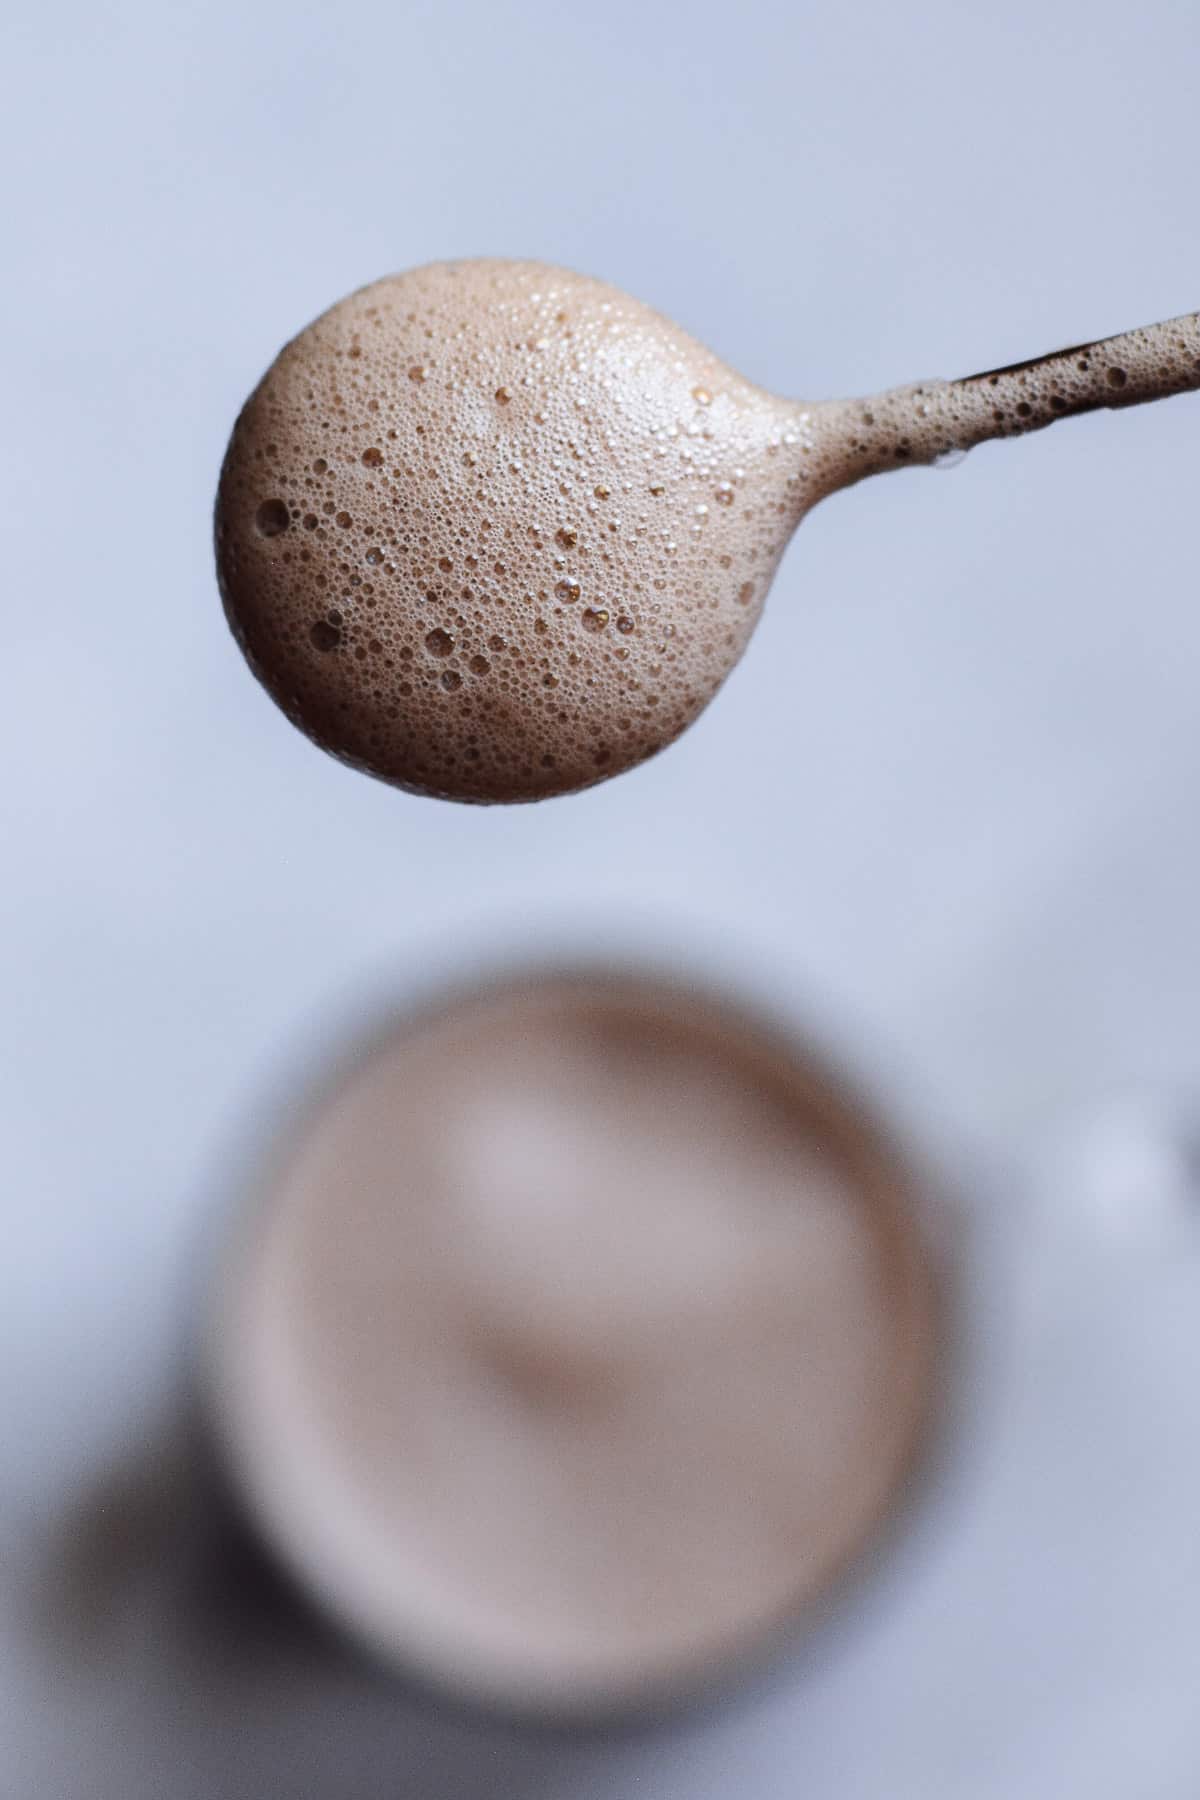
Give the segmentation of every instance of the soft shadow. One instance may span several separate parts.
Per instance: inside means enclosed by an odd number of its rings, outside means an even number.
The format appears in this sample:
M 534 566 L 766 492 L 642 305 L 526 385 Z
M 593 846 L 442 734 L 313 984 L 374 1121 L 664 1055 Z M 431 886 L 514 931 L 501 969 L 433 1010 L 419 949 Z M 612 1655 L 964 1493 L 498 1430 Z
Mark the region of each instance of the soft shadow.
M 328 1631 L 273 1568 L 230 1506 L 209 1458 L 181 1415 L 147 1434 L 136 1455 L 111 1470 L 54 1523 L 32 1576 L 30 1631 L 63 1694 L 60 1738 L 47 1757 L 87 1769 L 88 1791 L 99 1800 L 133 1800 L 170 1792 L 173 1800 L 221 1800 L 222 1796 L 404 1800 L 532 1800 L 568 1785 L 571 1767 L 593 1759 L 594 1745 L 464 1713 L 379 1672 Z

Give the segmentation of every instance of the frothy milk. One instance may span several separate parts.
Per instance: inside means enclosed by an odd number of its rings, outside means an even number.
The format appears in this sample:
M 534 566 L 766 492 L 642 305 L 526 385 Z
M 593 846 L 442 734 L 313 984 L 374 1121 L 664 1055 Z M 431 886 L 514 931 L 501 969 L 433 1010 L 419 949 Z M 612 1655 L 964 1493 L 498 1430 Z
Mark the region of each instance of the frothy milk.
M 824 496 L 879 471 L 947 459 L 991 438 L 1020 435 L 1081 411 L 1134 404 L 1200 385 L 1200 314 L 961 380 L 918 383 L 863 400 L 788 403 L 749 383 L 659 313 L 604 283 L 529 261 L 473 260 L 431 265 L 377 282 L 337 303 L 285 347 L 241 411 L 223 465 L 216 507 L 217 570 L 229 620 L 253 669 L 291 719 L 332 753 L 395 784 L 464 801 L 525 801 L 586 786 L 651 756 L 695 719 L 742 655 L 787 542 L 809 508 Z
M 927 1415 L 937 1331 L 934 1287 L 903 1176 L 865 1123 L 813 1072 L 752 1025 L 674 990 L 603 980 L 544 981 L 482 994 L 395 1030 L 307 1115 L 287 1146 L 224 1283 L 215 1351 L 217 1409 L 235 1472 L 268 1536 L 327 1608 L 386 1655 L 468 1691 L 545 1708 L 593 1706 L 687 1684 L 780 1628 L 853 1558 L 892 1504 Z
M 585 786 L 652 754 L 696 718 L 741 655 L 801 506 L 803 410 L 747 383 L 662 315 L 604 283 L 539 264 L 482 260 L 430 266 L 379 281 L 338 303 L 286 346 L 242 411 L 225 460 L 217 506 L 218 568 L 229 619 L 256 673 L 297 724 L 332 752 L 397 784 L 466 800 L 520 800 Z

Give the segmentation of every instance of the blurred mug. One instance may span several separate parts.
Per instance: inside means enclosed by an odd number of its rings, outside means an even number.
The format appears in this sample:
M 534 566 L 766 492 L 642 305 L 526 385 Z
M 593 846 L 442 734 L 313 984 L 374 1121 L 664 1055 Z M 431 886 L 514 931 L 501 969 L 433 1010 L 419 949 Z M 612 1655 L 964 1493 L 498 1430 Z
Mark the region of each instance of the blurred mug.
M 832 1058 L 745 997 L 647 967 L 541 963 L 457 986 L 392 1011 L 296 1104 L 256 1158 L 222 1248 L 200 1359 L 208 1414 L 226 1473 L 261 1538 L 320 1611 L 390 1666 L 459 1696 L 545 1719 L 594 1718 L 694 1697 L 835 1616 L 923 1497 L 964 1372 L 965 1213 L 950 1184 Z

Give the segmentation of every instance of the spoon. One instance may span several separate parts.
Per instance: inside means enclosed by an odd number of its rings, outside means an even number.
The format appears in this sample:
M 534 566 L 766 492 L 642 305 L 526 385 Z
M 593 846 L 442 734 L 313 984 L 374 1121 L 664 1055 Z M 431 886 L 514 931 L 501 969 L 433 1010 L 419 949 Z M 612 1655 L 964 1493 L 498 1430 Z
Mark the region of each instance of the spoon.
M 664 317 L 606 284 L 538 263 L 474 260 L 435 264 L 375 282 L 340 301 L 286 345 L 241 410 L 221 470 L 215 521 L 218 576 L 228 619 L 254 673 L 298 727 L 338 758 L 400 787 L 462 801 L 515 802 L 581 789 L 644 760 L 678 736 L 702 711 L 742 655 L 790 536 L 816 501 L 873 473 L 953 457 L 989 439 L 1022 435 L 1075 413 L 1131 405 L 1200 387 L 1200 313 L 972 376 L 898 387 L 873 398 L 802 404 L 778 398 L 743 379 Z

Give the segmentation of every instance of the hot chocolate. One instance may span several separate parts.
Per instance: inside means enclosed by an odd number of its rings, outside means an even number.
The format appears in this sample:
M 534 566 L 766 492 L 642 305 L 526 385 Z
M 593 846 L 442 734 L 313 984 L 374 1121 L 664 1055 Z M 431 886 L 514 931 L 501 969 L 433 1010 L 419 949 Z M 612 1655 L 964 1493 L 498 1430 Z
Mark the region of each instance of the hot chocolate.
M 893 1505 L 926 1421 L 935 1373 L 937 1295 L 907 1176 L 869 1124 L 826 1077 L 738 1013 L 665 985 L 592 977 L 547 978 L 484 991 L 398 1026 L 310 1109 L 283 1149 L 228 1267 L 213 1344 L 218 1416 L 237 1478 L 267 1535 L 328 1610 L 386 1655 L 470 1692 L 549 1709 L 601 1706 L 687 1685 L 778 1631 L 854 1559 Z

